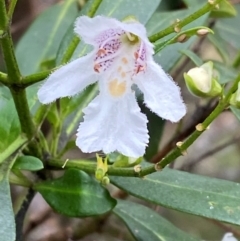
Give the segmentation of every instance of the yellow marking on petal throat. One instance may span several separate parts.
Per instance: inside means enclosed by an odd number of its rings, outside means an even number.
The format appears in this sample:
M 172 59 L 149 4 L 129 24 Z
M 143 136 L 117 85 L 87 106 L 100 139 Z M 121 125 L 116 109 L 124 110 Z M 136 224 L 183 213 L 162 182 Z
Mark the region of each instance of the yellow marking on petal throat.
M 123 57 L 122 60 L 123 63 L 125 64 L 129 63 L 128 62 L 127 58 Z
M 122 67 L 120 65 L 117 70 L 119 72 L 123 71 L 122 70 Z
M 126 77 L 126 73 L 125 72 L 121 72 L 121 77 L 124 78 Z
M 117 97 L 121 96 L 122 95 L 126 92 L 126 81 L 122 82 L 118 82 L 118 79 L 113 79 L 115 80 L 111 80 L 109 83 L 109 91 L 112 96 Z

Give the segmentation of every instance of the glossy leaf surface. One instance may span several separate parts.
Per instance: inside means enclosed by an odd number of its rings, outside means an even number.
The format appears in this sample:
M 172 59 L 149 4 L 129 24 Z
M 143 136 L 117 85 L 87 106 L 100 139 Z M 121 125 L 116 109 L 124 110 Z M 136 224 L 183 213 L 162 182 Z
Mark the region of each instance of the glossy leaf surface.
M 166 207 L 193 214 L 234 224 L 240 225 L 240 184 L 228 181 L 212 178 L 191 174 L 175 170 L 165 169 L 163 171 L 149 175 L 142 179 L 126 177 L 122 178 L 118 177 L 111 178 L 111 181 L 117 186 L 133 195 L 146 200 Z
M 168 221 L 162 217 L 155 211 L 148 208 L 142 205 L 128 201 L 118 200 L 117 206 L 115 207 L 113 211 L 118 217 L 122 219 L 136 240 L 141 241 L 149 240 L 154 241 L 171 241 L 175 240 L 182 241 L 198 241 L 199 239 L 190 236 L 177 228 L 172 224 Z
M 94 179 L 87 174 L 82 171 L 75 169 L 68 169 L 63 176 L 57 179 L 40 183 L 35 186 L 35 189 L 41 193 L 44 198 L 52 208 L 58 212 L 63 214 L 67 216 L 76 217 L 85 217 L 99 215 L 103 214 L 111 210 L 116 205 L 116 201 L 110 196 L 107 190 L 103 187 Z

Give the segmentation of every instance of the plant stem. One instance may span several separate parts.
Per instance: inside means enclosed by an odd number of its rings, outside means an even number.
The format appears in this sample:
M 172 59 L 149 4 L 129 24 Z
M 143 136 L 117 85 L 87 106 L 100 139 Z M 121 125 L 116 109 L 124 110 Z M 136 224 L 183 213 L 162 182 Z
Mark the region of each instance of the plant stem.
M 162 169 L 177 158 L 182 155 L 183 152 L 187 150 L 187 148 L 191 146 L 194 142 L 221 113 L 225 108 L 229 105 L 228 102 L 232 94 L 237 88 L 238 84 L 240 80 L 240 74 L 235 80 L 232 86 L 225 97 L 220 100 L 219 103 L 209 116 L 201 124 L 201 130 L 197 129 L 184 141 L 180 147 L 175 147 L 172 152 L 171 152 L 165 157 L 160 161 L 154 165 L 150 165 L 143 168 L 138 172 L 133 168 L 120 168 L 111 166 L 108 166 L 108 170 L 107 174 L 110 176 L 128 176 L 137 177 L 135 176 L 141 177 L 152 173 Z M 89 173 L 95 173 L 96 169 L 96 163 L 91 162 L 86 160 L 73 160 L 65 161 L 56 159 L 48 160 L 48 165 L 60 168 L 77 168 Z
M 26 94 L 26 92 L 24 89 L 20 89 L 14 88 L 15 89 L 11 89 L 11 91 L 15 104 L 18 114 L 22 130 L 26 135 L 29 140 L 31 140 L 35 133 L 35 129 L 33 123 L 30 111 L 28 105 Z
M 66 51 L 63 56 L 61 63 L 64 64 L 68 62 L 71 58 L 74 52 L 81 40 L 80 39 L 78 36 L 74 36 L 69 45 Z M 88 12 L 87 16 L 92 17 L 94 16 L 96 12 L 102 1 L 103 0 L 95 0 L 92 4 Z
M 36 134 L 36 131 L 29 108 L 27 100 L 26 93 L 25 89 L 11 88 L 10 89 L 12 95 L 18 115 L 21 126 L 22 132 L 25 133 L 28 140 L 33 142 L 31 143 L 29 143 L 29 147 L 32 153 L 33 154 L 39 157 L 41 156 L 40 153 L 40 149 L 38 144 L 34 141 L 33 140 L 33 138 Z
M 1 46 L 7 70 L 8 78 L 9 83 L 20 83 L 21 79 L 21 75 L 18 66 L 13 48 L 13 44 L 12 39 L 10 32 L 10 26 L 9 28 L 10 23 L 6 10 L 5 0 L 0 0 L 0 29 L 2 32 L 0 39 Z
M 0 0 L 0 32 L 1 30 L 0 36 L 0 40 L 4 35 L 8 25 L 8 20 L 6 10 L 5 0 Z
M 32 119 L 27 100 L 25 88 L 21 88 L 21 84 L 22 78 L 15 55 L 13 46 L 12 37 L 10 33 L 9 22 L 8 16 L 6 11 L 5 0 L 0 0 L 0 27 L 4 32 L 3 36 L 0 39 L 3 55 L 7 69 L 7 84 L 11 92 L 18 115 L 20 122 L 22 131 L 26 136 L 29 141 L 32 141 L 32 139 L 36 134 L 35 127 Z M 29 147 L 33 154 L 40 157 L 40 153 L 39 144 L 38 146 L 36 141 L 29 143 Z
M 52 70 L 48 70 L 34 74 L 30 75 L 27 76 L 22 78 L 22 87 L 27 87 L 41 81 L 49 76 L 50 74 L 54 69 L 50 69 Z
M 3 55 L 5 62 L 7 70 L 9 83 L 11 84 L 16 83 L 21 83 L 21 79 L 22 79 L 18 66 L 13 48 L 13 44 L 12 39 L 10 34 L 10 30 L 7 30 L 5 35 L 1 40 L 1 44 Z
M 11 0 L 10 3 L 9 9 L 8 12 L 8 17 L 11 21 L 13 13 L 17 2 L 17 0 Z
M 205 14 L 215 8 L 215 6 L 221 2 L 223 0 L 215 0 L 214 4 L 207 3 L 201 8 L 192 14 L 176 23 L 175 23 L 161 31 L 149 37 L 150 42 L 154 42 L 170 34 L 175 32 L 175 28 L 181 29 L 181 28 L 197 19 Z

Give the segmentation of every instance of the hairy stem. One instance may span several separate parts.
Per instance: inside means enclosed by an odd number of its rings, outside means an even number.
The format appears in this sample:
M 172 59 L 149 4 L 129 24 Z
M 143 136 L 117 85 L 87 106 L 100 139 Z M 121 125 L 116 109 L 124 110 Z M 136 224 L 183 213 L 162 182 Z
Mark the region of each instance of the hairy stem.
M 21 84 L 22 78 L 16 59 L 15 54 L 13 47 L 12 37 L 10 33 L 9 19 L 6 11 L 5 0 L 0 0 L 0 28 L 5 32 L 0 39 L 1 45 L 4 59 L 7 70 L 7 75 L 6 84 L 9 88 L 13 97 L 14 103 L 17 111 L 21 126 L 22 131 L 30 142 L 35 135 L 35 127 L 32 119 L 27 100 L 26 93 L 25 89 L 21 88 Z M 37 156 L 40 156 L 40 151 L 38 145 L 33 142 L 29 144 L 30 151 Z
M 154 42 L 172 33 L 176 32 L 175 30 L 176 28 L 180 29 L 186 25 L 192 22 L 205 14 L 215 8 L 215 6 L 221 2 L 223 0 L 214 0 L 216 1 L 212 4 L 209 3 L 209 2 L 206 4 L 201 8 L 192 14 L 176 23 L 173 24 L 159 32 L 149 37 L 150 42 Z
M 49 76 L 49 74 L 54 70 L 52 69 L 50 70 L 48 70 L 41 72 L 30 75 L 27 76 L 22 78 L 22 87 L 27 87 L 41 81 Z
M 14 10 L 17 2 L 17 0 L 11 0 L 10 3 L 8 11 L 8 17 L 11 21 L 13 14 Z

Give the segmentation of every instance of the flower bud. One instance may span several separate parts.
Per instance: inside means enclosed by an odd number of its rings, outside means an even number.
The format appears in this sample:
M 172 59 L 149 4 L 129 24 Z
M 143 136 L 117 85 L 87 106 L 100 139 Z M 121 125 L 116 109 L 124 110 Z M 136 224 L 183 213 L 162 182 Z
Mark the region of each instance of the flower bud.
M 95 173 L 95 178 L 100 181 L 103 179 L 106 174 L 108 170 L 107 158 L 102 157 L 97 154 L 96 153 L 97 163 L 97 167 Z
M 132 167 L 136 165 L 137 165 L 142 162 L 143 158 L 143 157 L 136 158 L 124 156 L 125 155 L 118 155 L 114 162 L 113 166 L 116 167 Z
M 110 180 L 108 176 L 104 176 L 101 181 L 101 183 L 105 186 L 107 186 L 110 182 Z
M 240 108 L 240 83 L 238 83 L 238 88 L 236 92 L 232 94 L 232 95 L 229 102 L 232 106 L 239 108 Z
M 200 97 L 214 97 L 219 96 L 222 92 L 222 87 L 214 77 L 213 74 L 213 63 L 210 61 L 201 66 L 190 69 L 187 73 L 184 73 L 184 78 L 187 86 L 190 92 L 194 95 Z

